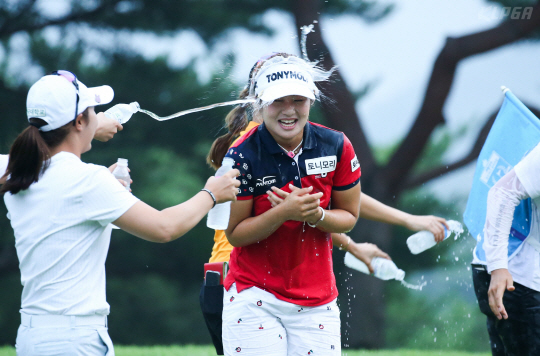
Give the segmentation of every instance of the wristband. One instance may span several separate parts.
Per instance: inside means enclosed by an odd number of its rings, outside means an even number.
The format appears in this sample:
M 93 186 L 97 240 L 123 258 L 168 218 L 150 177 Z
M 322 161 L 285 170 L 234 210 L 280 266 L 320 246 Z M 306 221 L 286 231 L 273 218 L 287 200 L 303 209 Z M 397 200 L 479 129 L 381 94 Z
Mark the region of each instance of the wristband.
M 210 195 L 213 200 L 213 206 L 212 208 L 216 206 L 217 202 L 217 201 L 214 195 L 209 189 L 204 188 L 202 189 L 201 190 L 201 191 L 205 191 L 206 192 Z
M 313 227 L 311 228 L 315 228 L 318 224 L 324 220 L 325 216 L 325 210 L 321 207 L 319 205 L 319 209 L 321 209 L 322 213 L 322 215 L 320 219 L 314 224 L 309 224 L 311 223 L 307 222 L 308 226 Z

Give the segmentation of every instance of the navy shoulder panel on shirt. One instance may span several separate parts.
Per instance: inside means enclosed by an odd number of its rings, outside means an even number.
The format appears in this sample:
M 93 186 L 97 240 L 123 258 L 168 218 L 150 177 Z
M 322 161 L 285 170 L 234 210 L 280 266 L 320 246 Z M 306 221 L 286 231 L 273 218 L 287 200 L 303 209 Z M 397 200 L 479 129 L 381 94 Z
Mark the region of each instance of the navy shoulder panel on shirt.
M 311 129 L 313 133 L 313 137 L 316 141 L 317 149 L 320 151 L 331 150 L 332 147 L 339 163 L 342 155 L 344 140 L 344 136 L 343 132 L 338 131 L 316 123 L 308 122 L 311 126 Z

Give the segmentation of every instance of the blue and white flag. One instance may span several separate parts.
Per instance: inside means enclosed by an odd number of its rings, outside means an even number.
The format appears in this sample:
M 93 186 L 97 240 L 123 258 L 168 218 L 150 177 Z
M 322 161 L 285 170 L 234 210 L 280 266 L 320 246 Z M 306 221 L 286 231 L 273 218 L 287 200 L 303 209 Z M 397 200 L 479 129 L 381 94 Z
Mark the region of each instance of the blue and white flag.
M 514 167 L 522 158 L 540 142 L 540 121 L 527 107 L 508 90 L 506 90 L 504 101 L 485 142 L 478 159 L 475 173 L 464 216 L 464 221 L 472 236 L 477 240 L 476 257 L 481 261 L 486 262 L 485 252 L 483 248 L 483 231 L 486 219 L 487 201 L 488 191 L 494 184 Z M 508 253 L 509 259 L 515 255 L 524 241 L 529 235 L 531 223 L 531 198 L 522 201 L 515 211 L 509 238 Z

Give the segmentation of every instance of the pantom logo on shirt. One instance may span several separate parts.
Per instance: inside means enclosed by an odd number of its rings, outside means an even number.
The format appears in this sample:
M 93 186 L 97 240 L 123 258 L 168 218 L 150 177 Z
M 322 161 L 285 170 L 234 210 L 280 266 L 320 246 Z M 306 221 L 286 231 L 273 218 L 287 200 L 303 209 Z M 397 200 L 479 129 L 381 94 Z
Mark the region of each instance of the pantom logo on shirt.
M 337 159 L 336 156 L 327 156 L 325 157 L 321 157 L 312 159 L 308 159 L 305 161 L 306 169 L 307 174 L 310 175 L 327 173 L 335 171 Z
M 266 176 L 261 179 L 257 179 L 256 186 L 257 187 L 265 186 L 270 185 L 276 183 L 276 177 L 274 176 Z
M 360 164 L 358 160 L 357 155 L 355 155 L 355 156 L 351 161 L 351 171 L 353 172 L 360 168 Z

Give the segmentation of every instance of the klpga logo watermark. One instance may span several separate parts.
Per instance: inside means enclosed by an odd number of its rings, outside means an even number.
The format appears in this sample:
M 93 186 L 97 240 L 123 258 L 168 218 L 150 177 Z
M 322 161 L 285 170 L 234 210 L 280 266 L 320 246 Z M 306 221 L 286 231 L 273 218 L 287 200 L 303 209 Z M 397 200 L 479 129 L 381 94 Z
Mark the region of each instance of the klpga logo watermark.
M 486 7 L 480 11 L 479 16 L 480 19 L 492 19 L 503 20 L 510 19 L 514 20 L 521 19 L 530 19 L 533 11 L 533 7 L 506 7 L 490 6 Z

